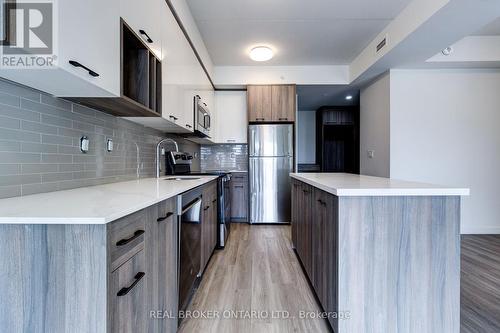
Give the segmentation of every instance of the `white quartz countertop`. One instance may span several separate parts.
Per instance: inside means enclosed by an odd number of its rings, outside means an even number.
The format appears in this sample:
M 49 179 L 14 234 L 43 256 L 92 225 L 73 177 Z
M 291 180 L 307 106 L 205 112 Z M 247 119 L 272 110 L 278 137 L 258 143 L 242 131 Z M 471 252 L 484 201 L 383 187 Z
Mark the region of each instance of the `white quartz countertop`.
M 386 178 L 366 176 L 342 173 L 290 173 L 291 177 L 306 183 L 337 196 L 468 196 L 471 192 L 466 188 L 456 188 L 423 183 L 411 182 Z
M 0 200 L 0 224 L 105 224 L 182 193 L 207 183 L 217 178 L 216 176 L 195 176 L 199 179 L 177 181 L 164 179 L 173 177 L 149 178 L 135 180 L 47 193 L 3 199 Z

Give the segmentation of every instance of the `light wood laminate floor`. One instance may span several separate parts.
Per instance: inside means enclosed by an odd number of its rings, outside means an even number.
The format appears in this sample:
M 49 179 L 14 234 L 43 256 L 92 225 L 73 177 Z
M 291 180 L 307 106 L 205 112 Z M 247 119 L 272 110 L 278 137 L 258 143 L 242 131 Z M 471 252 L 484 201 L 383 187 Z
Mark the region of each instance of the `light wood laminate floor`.
M 250 226 L 246 224 L 233 224 L 228 244 L 225 250 L 219 250 L 214 253 L 198 291 L 195 295 L 188 310 L 193 311 L 197 310 L 210 315 L 208 311 L 218 312 L 221 318 L 201 319 L 185 319 L 179 330 L 184 333 L 212 332 L 330 332 L 326 322 L 321 319 L 299 319 L 299 311 L 321 311 L 291 246 L 290 226 Z M 461 333 L 500 333 L 500 235 L 463 235 L 461 247 Z M 291 318 L 286 319 L 256 318 L 224 318 L 228 311 L 238 311 L 240 317 L 245 317 L 249 311 L 287 311 Z
M 182 333 L 209 332 L 330 332 L 325 319 L 300 319 L 300 311 L 321 311 L 319 307 L 293 250 L 291 245 L 290 226 L 233 224 L 228 244 L 225 249 L 216 251 L 211 259 L 198 290 L 194 297 L 188 310 L 198 310 L 210 315 L 209 311 L 217 311 L 221 318 L 185 319 L 180 328 Z M 274 311 L 287 311 L 290 317 L 286 319 L 272 318 L 264 318 Z M 235 316 L 228 311 L 237 311 L 239 319 L 224 317 Z M 273 312 L 277 316 L 283 312 Z M 259 311 L 252 315 L 251 311 Z
M 461 333 L 496 333 L 500 332 L 500 235 L 463 235 L 461 243 Z

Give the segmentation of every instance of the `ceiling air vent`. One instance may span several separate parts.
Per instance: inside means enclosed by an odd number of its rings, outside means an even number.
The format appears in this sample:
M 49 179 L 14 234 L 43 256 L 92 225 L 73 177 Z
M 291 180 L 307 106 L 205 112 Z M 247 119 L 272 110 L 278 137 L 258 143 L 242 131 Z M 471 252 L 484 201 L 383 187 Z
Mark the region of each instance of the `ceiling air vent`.
M 376 49 L 376 51 L 377 53 L 384 48 L 387 44 L 387 36 L 386 36 L 377 44 Z

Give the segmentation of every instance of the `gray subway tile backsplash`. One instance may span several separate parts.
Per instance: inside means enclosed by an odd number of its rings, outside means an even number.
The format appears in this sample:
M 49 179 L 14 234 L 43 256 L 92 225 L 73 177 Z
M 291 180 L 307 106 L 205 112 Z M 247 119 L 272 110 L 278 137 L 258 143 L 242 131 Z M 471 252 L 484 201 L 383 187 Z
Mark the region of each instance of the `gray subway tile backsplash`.
M 0 198 L 18 196 L 135 179 L 139 170 L 139 177 L 153 177 L 155 173 L 155 145 L 165 134 L 93 109 L 45 94 L 33 89 L 0 79 Z M 199 154 L 200 146 L 176 137 L 182 150 Z M 80 138 L 84 135 L 90 139 L 90 150 L 86 155 L 79 150 Z M 114 151 L 109 153 L 105 149 L 106 138 L 113 139 Z M 201 158 L 197 157 L 193 163 L 194 169 L 199 169 Z
M 247 144 L 223 144 L 219 145 L 201 145 L 201 169 L 205 171 L 216 170 L 223 170 L 232 171 L 230 170 L 244 171 L 248 171 L 248 159 Z

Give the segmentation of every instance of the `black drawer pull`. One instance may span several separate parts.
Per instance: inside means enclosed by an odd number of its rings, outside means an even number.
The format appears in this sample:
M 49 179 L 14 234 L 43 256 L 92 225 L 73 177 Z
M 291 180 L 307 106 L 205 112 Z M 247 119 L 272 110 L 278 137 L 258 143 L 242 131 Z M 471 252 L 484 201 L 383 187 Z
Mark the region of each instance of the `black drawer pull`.
M 280 121 L 286 121 L 289 119 L 287 118 L 279 118 Z
M 169 212 L 165 215 L 167 216 L 161 217 L 160 216 L 157 220 L 157 222 L 161 222 L 167 219 L 173 215 L 173 213 L 171 212 Z
M 244 186 L 242 185 L 235 185 L 234 188 L 244 188 Z
M 211 206 L 206 206 L 204 209 L 204 211 L 208 210 L 210 207 Z
M 119 290 L 117 294 L 117 296 L 124 296 L 128 294 L 138 283 L 145 275 L 145 273 L 143 272 L 139 272 L 134 276 L 135 280 L 129 287 L 125 287 Z
M 153 41 L 145 31 L 146 30 L 141 30 L 143 29 L 139 30 L 140 34 L 144 35 L 146 37 L 146 41 L 149 43 L 153 43 Z
M 256 118 L 256 121 L 263 121 L 266 119 L 264 118 Z
M 188 128 L 192 128 L 192 126 L 188 124 L 186 124 L 187 129 Z
M 172 115 L 170 115 L 169 118 L 174 120 L 175 121 L 179 120 L 178 119 L 178 118 Z
M 118 246 L 122 246 L 127 244 L 131 242 L 143 234 L 144 234 L 145 231 L 143 230 L 138 230 L 136 231 L 135 231 L 133 236 L 127 239 L 123 239 L 119 240 L 116 244 Z
M 320 199 L 316 200 L 323 206 L 326 206 L 326 202 L 325 202 Z
M 211 203 L 216 203 L 217 201 L 217 199 L 215 199 L 211 201 L 213 202 Z
M 88 71 L 88 74 L 94 77 L 98 77 L 99 75 L 99 74 L 85 66 L 78 62 L 73 60 L 70 60 L 69 62 L 72 66 L 76 67 L 80 67 Z

